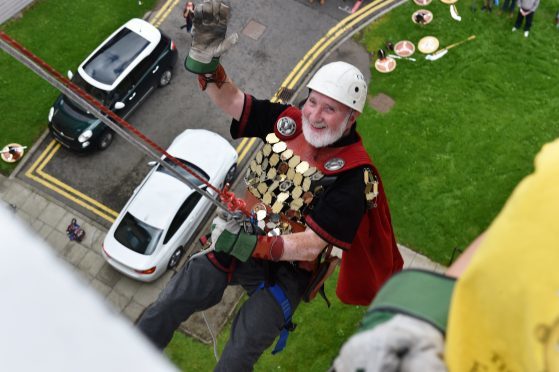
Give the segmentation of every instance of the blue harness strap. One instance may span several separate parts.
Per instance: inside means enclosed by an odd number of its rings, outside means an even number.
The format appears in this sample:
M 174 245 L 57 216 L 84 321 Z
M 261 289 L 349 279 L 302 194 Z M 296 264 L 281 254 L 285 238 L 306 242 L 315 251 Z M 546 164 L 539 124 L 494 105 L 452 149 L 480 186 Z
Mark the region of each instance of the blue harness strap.
M 292 321 L 292 309 L 289 300 L 285 294 L 282 288 L 277 284 L 272 286 L 266 287 L 263 281 L 256 290 L 267 288 L 274 298 L 280 307 L 282 311 L 284 318 L 285 322 L 280 333 L 279 339 L 277 342 L 272 354 L 275 354 L 280 352 L 285 348 L 289 332 L 294 330 L 296 326 Z

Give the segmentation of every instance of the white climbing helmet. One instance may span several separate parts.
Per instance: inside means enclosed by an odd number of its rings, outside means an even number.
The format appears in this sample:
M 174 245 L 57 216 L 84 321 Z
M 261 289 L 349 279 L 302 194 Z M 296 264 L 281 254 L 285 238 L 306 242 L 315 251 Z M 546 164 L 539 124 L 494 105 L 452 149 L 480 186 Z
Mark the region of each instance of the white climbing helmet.
M 325 65 L 320 68 L 311 79 L 307 86 L 308 88 L 325 95 L 343 104 L 360 113 L 362 113 L 365 104 L 367 93 L 367 84 L 363 75 L 355 66 L 345 62 L 337 61 Z

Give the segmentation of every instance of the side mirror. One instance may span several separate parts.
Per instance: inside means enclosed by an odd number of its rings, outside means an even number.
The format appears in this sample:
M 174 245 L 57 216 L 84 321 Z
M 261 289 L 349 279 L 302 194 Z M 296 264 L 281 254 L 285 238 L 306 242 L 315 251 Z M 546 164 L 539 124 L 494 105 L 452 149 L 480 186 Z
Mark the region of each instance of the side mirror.
M 71 80 L 73 77 L 74 76 L 71 70 L 68 70 L 67 73 L 68 80 L 69 79 Z
M 120 102 L 116 102 L 114 108 L 118 110 L 119 110 L 125 107 L 125 104 L 124 103 L 119 101 Z
M 156 161 L 150 161 L 146 164 L 148 164 L 148 166 L 152 167 L 157 165 L 159 163 Z

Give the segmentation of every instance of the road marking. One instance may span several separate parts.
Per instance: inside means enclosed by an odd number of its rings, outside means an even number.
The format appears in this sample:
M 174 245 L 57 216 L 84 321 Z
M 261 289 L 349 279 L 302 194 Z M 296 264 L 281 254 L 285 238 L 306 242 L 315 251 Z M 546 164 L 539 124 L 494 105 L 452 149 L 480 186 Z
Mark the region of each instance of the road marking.
M 62 146 L 53 139 L 33 164 L 26 172 L 25 176 L 99 216 L 112 224 L 119 213 L 68 185 L 43 170 Z M 332 28 L 311 48 L 286 77 L 278 90 L 271 99 L 272 102 L 278 102 L 281 91 L 286 88 L 291 89 L 298 83 L 304 73 L 308 72 L 313 63 L 327 47 L 331 45 L 335 39 L 371 13 L 383 6 L 395 2 L 395 0 L 389 1 L 377 0 L 351 15 L 345 18 Z M 157 27 L 166 19 L 180 0 L 168 0 L 157 12 L 150 22 Z M 236 150 L 239 155 L 237 162 L 241 162 L 256 142 L 256 138 L 243 138 Z

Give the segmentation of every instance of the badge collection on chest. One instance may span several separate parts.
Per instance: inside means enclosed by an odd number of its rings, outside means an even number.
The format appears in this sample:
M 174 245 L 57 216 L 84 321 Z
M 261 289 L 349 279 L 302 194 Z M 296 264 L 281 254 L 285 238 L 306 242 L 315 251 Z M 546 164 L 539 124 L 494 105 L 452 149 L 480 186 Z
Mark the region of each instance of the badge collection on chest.
M 244 179 L 250 193 L 262 202 L 252 207 L 252 212 L 256 216 L 258 227 L 267 232 L 282 234 L 291 232 L 291 225 L 281 215 L 285 216 L 289 220 L 304 224 L 303 217 L 317 194 L 323 190 L 321 186 L 315 186 L 316 182 L 323 178 L 324 174 L 287 148 L 287 144 L 279 139 L 273 132 L 266 137 L 266 143 L 256 154 L 249 166 Z

